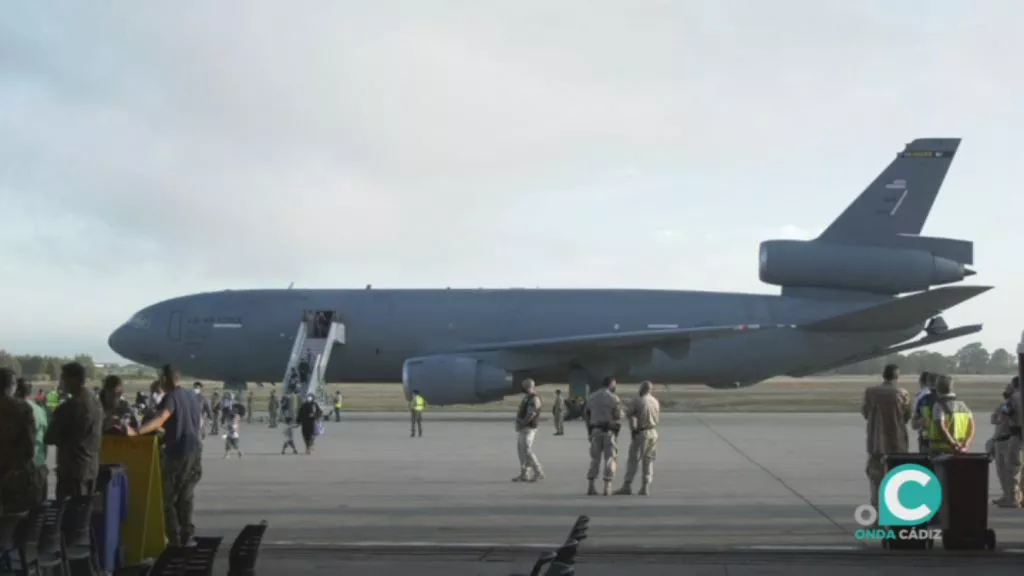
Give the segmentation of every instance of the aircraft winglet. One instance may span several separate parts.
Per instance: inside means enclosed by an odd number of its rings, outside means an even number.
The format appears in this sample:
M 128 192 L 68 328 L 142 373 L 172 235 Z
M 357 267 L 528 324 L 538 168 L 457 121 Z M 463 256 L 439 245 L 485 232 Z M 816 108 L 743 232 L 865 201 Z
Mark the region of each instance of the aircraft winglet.
M 993 288 L 985 286 L 946 286 L 931 290 L 921 292 L 822 320 L 799 326 L 803 330 L 815 332 L 849 332 L 870 331 L 874 332 L 901 330 L 922 323 L 948 309 Z

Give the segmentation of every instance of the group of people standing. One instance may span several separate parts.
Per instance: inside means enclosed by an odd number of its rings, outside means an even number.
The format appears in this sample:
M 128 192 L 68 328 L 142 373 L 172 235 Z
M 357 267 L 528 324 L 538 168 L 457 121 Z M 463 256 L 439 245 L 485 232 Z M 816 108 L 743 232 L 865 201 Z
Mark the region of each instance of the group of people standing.
M 660 421 L 660 403 L 652 394 L 653 384 L 649 381 L 642 382 L 637 396 L 624 405 L 615 392 L 617 384 L 615 378 L 604 378 L 601 387 L 587 398 L 584 414 L 588 433 L 590 464 L 587 474 L 587 495 L 598 495 L 596 483 L 599 476 L 603 481 L 603 495 L 610 495 L 616 472 L 618 455 L 618 440 L 623 420 L 627 423 L 630 434 L 630 440 L 625 477 L 622 486 L 613 493 L 619 495 L 631 495 L 633 482 L 639 469 L 643 472 L 639 495 L 650 495 L 658 440 L 657 427 Z M 536 392 L 536 382 L 527 378 L 522 384 L 524 395 L 516 414 L 515 425 L 520 466 L 520 473 L 511 480 L 515 482 L 536 482 L 544 478 L 542 467 L 533 450 L 542 404 Z M 557 391 L 553 413 L 557 435 L 564 435 L 563 420 L 564 411 L 560 391 Z
M 908 426 L 918 434 L 918 453 L 933 455 L 968 453 L 976 435 L 976 422 L 970 407 L 956 396 L 953 379 L 950 375 L 922 372 L 918 379 L 920 390 L 913 399 L 907 390 L 899 386 L 900 370 L 896 364 L 884 367 L 881 384 L 865 389 L 861 412 L 867 423 L 867 457 L 866 473 L 869 479 L 871 504 L 877 508 L 879 487 L 885 475 L 885 456 L 910 452 Z M 986 442 L 986 450 L 993 459 L 1002 494 L 992 502 L 999 507 L 1021 508 L 1021 478 L 1021 393 L 1019 377 L 1013 377 L 1007 385 L 991 417 L 991 421 L 996 427 L 994 436 Z
M 0 370 L 0 513 L 24 512 L 49 496 L 46 446 L 53 446 L 57 449 L 55 497 L 59 499 L 95 494 L 97 487 L 102 439 L 105 434 L 135 436 L 161 433 L 160 438 L 166 536 L 171 546 L 184 546 L 195 532 L 193 523 L 194 491 L 202 476 L 200 425 L 201 406 L 195 395 L 179 386 L 180 374 L 168 364 L 161 371 L 159 394 L 154 396 L 155 405 L 140 418 L 124 398 L 123 384 L 118 376 L 107 376 L 98 395 L 86 388 L 86 370 L 80 363 L 72 362 L 62 366 L 59 387 L 67 397 L 50 412 L 30 400 L 30 386 L 7 369 Z

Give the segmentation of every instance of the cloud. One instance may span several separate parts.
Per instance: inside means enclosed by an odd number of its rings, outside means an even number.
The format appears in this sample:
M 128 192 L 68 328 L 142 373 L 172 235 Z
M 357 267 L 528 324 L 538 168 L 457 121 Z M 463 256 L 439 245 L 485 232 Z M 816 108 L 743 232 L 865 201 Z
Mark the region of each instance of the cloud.
M 1002 190 L 1021 154 L 1011 135 L 1024 127 L 1016 105 L 1024 80 L 1007 72 L 1024 46 L 1013 26 L 1023 10 L 1017 2 L 932 3 L 927 10 L 878 2 L 560 3 L 382 2 L 179 2 L 171 6 L 113 1 L 98 5 L 10 4 L 0 8 L 0 202 L 17 218 L 3 238 L 12 242 L 5 269 L 59 281 L 72 271 L 91 284 L 115 280 L 103 305 L 54 291 L 62 305 L 102 309 L 71 338 L 102 350 L 106 329 L 132 312 L 128 307 L 195 289 L 268 285 L 520 285 L 635 286 L 761 289 L 756 278 L 756 243 L 771 237 L 801 238 L 833 219 L 903 141 L 930 131 L 963 134 L 974 147 L 960 160 L 974 190 Z M 968 202 L 962 189 L 930 224 L 982 241 L 986 232 L 959 222 Z M 44 304 L 29 295 L 17 296 L 26 307 Z

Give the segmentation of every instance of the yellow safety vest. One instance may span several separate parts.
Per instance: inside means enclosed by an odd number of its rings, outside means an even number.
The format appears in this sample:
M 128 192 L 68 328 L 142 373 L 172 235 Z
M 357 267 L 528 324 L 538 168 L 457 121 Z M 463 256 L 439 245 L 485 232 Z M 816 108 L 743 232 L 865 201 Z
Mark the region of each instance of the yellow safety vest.
M 421 395 L 414 396 L 411 408 L 413 412 L 422 412 L 425 406 L 425 401 Z
M 55 391 L 52 390 L 46 393 L 46 404 L 47 408 L 51 410 L 55 410 L 59 406 L 60 402 L 60 398 L 59 394 Z
M 341 397 L 339 397 L 336 401 L 334 405 L 336 409 L 341 409 L 343 404 Z
M 949 412 L 946 413 L 946 428 L 955 441 L 962 444 L 969 436 L 969 427 L 973 416 L 967 405 L 951 396 L 944 399 L 937 399 L 929 411 L 927 428 L 930 441 L 930 446 L 932 451 L 945 453 L 952 452 L 952 446 L 948 444 L 940 427 L 940 421 L 935 416 L 935 406 L 939 404 L 940 400 L 944 400 Z

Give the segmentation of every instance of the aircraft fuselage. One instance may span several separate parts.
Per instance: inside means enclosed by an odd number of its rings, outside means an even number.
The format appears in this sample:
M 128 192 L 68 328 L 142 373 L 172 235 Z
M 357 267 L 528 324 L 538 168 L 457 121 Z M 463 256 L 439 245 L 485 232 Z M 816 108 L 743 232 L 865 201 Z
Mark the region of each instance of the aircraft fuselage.
M 450 351 L 466 345 L 669 327 L 800 324 L 872 305 L 862 300 L 824 300 L 767 295 L 689 291 L 593 289 L 445 289 L 289 290 L 226 291 L 191 295 L 160 302 L 139 312 L 110 337 L 110 347 L 130 360 L 152 366 L 174 362 L 182 372 L 198 378 L 239 382 L 280 382 L 302 314 L 306 310 L 333 310 L 346 327 L 346 343 L 333 351 L 325 379 L 330 382 L 399 382 L 406 358 Z M 746 385 L 810 365 L 828 365 L 851 355 L 901 342 L 921 331 L 923 324 L 900 331 L 835 335 L 790 330 L 753 332 L 693 343 L 686 357 L 675 359 L 656 351 L 648 364 L 632 368 L 628 378 L 717 386 Z M 545 379 L 564 381 L 567 367 L 544 373 Z

